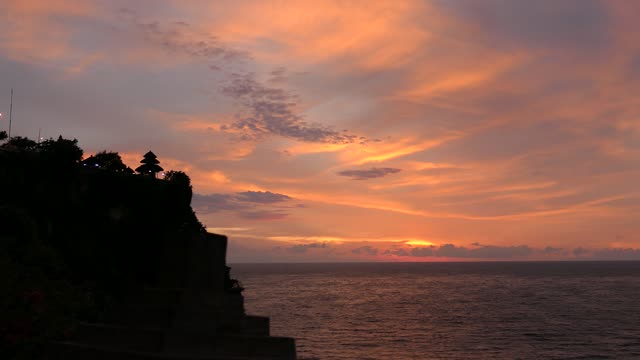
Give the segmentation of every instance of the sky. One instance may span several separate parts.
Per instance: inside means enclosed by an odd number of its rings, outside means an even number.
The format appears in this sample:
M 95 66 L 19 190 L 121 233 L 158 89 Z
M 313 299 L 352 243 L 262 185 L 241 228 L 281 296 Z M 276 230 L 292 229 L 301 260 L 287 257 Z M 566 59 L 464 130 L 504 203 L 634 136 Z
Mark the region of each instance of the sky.
M 11 87 L 14 93 L 12 135 L 77 138 L 86 156 L 102 150 L 117 151 L 133 169 L 146 151 L 154 151 L 165 170 L 183 170 L 191 177 L 194 190 L 193 207 L 209 231 L 229 235 L 228 262 L 290 262 L 640 259 L 640 22 L 640 2 L 633 0 L 561 0 L 306 1 L 2 0 L 0 10 L 0 129 L 7 130 Z

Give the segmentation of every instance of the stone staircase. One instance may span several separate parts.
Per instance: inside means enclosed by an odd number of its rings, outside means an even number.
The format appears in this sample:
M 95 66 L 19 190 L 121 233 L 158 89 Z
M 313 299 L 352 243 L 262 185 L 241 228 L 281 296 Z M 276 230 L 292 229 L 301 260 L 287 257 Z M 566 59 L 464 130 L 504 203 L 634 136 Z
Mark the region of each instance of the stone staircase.
M 295 342 L 292 338 L 272 337 L 269 333 L 269 319 L 265 317 L 244 315 L 243 296 L 239 293 L 224 293 L 221 300 L 219 294 L 195 294 L 191 291 L 183 289 L 156 289 L 144 290 L 127 298 L 123 303 L 112 310 L 104 323 L 81 323 L 78 328 L 74 337 L 68 341 L 52 343 L 48 352 L 49 360 L 84 359 L 111 360 L 119 359 L 130 360 L 150 360 L 155 359 L 178 360 L 204 359 L 215 360 L 227 359 L 231 360 L 252 359 L 295 360 L 296 356 Z M 207 296 L 215 297 L 219 297 L 210 302 Z

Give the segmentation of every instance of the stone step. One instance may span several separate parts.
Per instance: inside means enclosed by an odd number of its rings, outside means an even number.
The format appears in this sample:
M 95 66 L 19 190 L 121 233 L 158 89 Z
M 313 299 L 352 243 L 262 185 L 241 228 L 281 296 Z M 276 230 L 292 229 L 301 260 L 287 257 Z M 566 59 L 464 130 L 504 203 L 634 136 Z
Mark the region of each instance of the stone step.
M 227 308 L 223 311 L 213 308 L 201 308 L 185 306 L 146 305 L 136 304 L 125 304 L 114 307 L 104 319 L 104 323 L 124 325 L 132 327 L 147 328 L 169 328 L 199 330 L 214 330 L 242 332 L 247 323 L 251 333 L 258 335 L 264 335 L 269 333 L 268 326 L 268 320 L 259 317 L 245 320 L 246 316 L 241 309 L 231 309 Z
M 245 320 L 244 330 L 243 332 L 248 335 L 265 336 L 270 336 L 270 319 L 267 317 L 250 315 L 246 315 Z
M 105 320 L 105 323 L 122 325 L 141 328 L 168 328 L 172 327 L 176 319 L 176 308 L 171 306 L 153 305 L 119 305 L 110 311 Z
M 233 333 L 217 334 L 209 332 L 189 332 L 166 329 L 140 328 L 134 328 L 118 325 L 81 323 L 78 328 L 74 343 L 100 348 L 106 348 L 119 351 L 158 353 L 183 353 L 204 355 L 219 354 L 230 354 L 252 358 L 295 359 L 295 343 L 293 339 L 289 338 L 250 335 L 246 333 Z M 254 317 L 255 322 L 261 317 Z
M 172 306 L 178 306 L 183 305 L 187 302 L 191 303 L 195 300 L 193 298 L 189 301 L 188 296 L 204 297 L 210 299 L 223 296 L 225 297 L 219 305 L 223 305 L 243 306 L 243 298 L 241 294 L 237 293 L 226 293 L 221 290 L 216 292 L 212 289 L 201 291 L 188 291 L 183 288 L 163 288 L 145 287 L 144 289 L 138 290 L 131 293 L 124 297 L 122 303 L 137 305 Z
M 163 350 L 165 339 L 164 329 L 142 328 L 135 328 L 123 326 L 106 324 L 101 324 L 79 323 L 73 339 L 76 343 L 100 347 L 107 347 L 120 350 L 151 352 L 159 352 Z
M 152 305 L 121 305 L 112 309 L 105 319 L 103 323 L 116 325 L 120 325 L 137 328 L 151 328 L 214 331 L 225 328 L 236 328 L 241 325 L 243 314 L 227 319 L 231 314 L 212 309 L 201 309 L 185 307 L 179 307 Z
M 79 323 L 77 334 L 80 338 L 79 342 L 98 345 L 103 344 L 109 344 L 114 342 L 132 345 L 126 349 L 136 350 L 151 351 L 158 348 L 158 344 L 162 342 L 162 333 L 172 329 L 164 326 L 135 326 L 118 323 Z M 241 328 L 235 329 L 221 329 L 217 332 L 214 326 L 207 327 L 206 331 L 202 332 L 213 336 L 217 333 L 225 333 L 233 335 L 270 336 L 269 318 L 264 316 L 247 315 Z M 156 321 L 151 321 L 152 325 L 155 325 Z
M 126 351 L 105 347 L 92 346 L 73 342 L 53 342 L 48 347 L 46 357 L 47 360 L 147 360 L 248 360 L 252 359 L 261 360 L 279 360 L 283 357 L 264 357 L 242 356 L 230 354 L 210 354 L 206 355 L 190 354 L 178 354 L 136 351 Z
M 281 337 L 241 335 L 228 334 L 212 335 L 197 333 L 172 332 L 167 334 L 165 346 L 165 351 L 174 353 L 183 352 L 201 354 L 231 354 L 239 356 L 243 356 L 253 359 L 265 359 L 296 360 L 296 349 L 294 339 Z

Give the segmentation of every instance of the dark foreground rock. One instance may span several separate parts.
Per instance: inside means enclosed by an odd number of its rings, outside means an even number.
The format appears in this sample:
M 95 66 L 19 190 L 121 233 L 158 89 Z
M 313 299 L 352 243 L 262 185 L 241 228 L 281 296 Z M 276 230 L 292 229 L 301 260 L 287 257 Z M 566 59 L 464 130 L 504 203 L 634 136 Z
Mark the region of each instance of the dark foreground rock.
M 133 360 L 160 359 L 180 360 L 193 359 L 275 359 L 289 360 L 296 359 L 295 341 L 290 338 L 269 336 L 269 319 L 265 317 L 245 315 L 244 300 L 239 288 L 229 289 L 224 286 L 228 283 L 225 257 L 227 240 L 225 236 L 199 232 L 192 234 L 182 253 L 187 255 L 189 261 L 168 263 L 159 277 L 158 284 L 175 285 L 182 282 L 182 287 L 146 287 L 130 291 L 123 301 L 112 307 L 102 323 L 81 323 L 71 340 L 52 343 L 47 351 L 49 359 L 129 359 Z M 176 263 L 184 266 L 175 267 Z

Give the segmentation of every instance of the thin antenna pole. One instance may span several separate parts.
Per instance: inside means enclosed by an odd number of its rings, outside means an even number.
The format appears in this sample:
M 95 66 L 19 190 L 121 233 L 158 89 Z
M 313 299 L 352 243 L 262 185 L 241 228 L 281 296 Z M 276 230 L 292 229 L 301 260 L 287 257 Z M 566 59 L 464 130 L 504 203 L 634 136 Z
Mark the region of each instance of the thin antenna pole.
M 8 134 L 8 138 L 11 139 L 11 135 L 12 117 L 12 111 L 13 93 L 13 88 L 11 88 L 11 94 L 10 109 L 9 126 Z
M 37 140 L 37 144 L 39 144 L 41 139 L 41 128 L 39 128 L 38 136 Z

